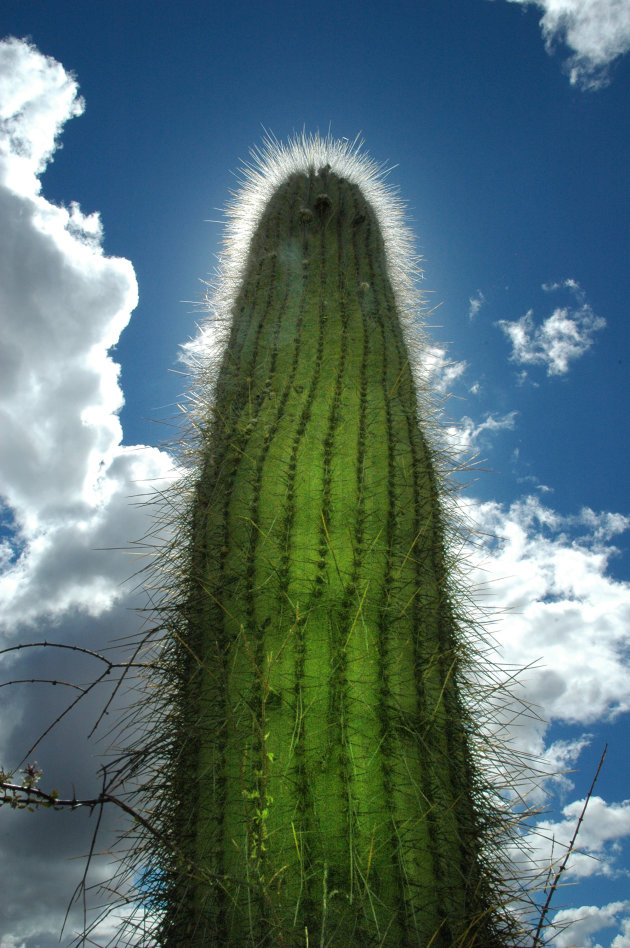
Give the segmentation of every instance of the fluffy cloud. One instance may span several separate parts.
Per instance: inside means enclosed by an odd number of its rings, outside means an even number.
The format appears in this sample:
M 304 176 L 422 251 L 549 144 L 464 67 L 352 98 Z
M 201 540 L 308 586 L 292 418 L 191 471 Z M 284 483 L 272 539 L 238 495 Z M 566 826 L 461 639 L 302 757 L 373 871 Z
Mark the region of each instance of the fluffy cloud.
M 78 205 L 56 206 L 42 195 L 39 176 L 54 153 L 64 123 L 84 111 L 75 80 L 62 66 L 22 40 L 0 41 L 0 508 L 0 644 L 33 638 L 63 641 L 101 651 L 116 637 L 137 636 L 141 620 L 130 610 L 145 601 L 123 583 L 135 572 L 135 561 L 122 552 L 148 532 L 154 522 L 137 498 L 170 481 L 173 466 L 170 456 L 149 446 L 125 446 L 118 413 L 123 403 L 118 367 L 108 353 L 126 325 L 139 297 L 132 263 L 103 254 L 99 214 L 83 212 Z M 1 860 L 4 867 L 0 936 L 2 948 L 46 948 L 58 942 L 66 904 L 84 869 L 69 858 L 88 851 L 93 827 L 88 814 L 55 814 L 52 820 L 3 810 Z M 80 703 L 80 715 L 62 721 L 34 754 L 43 768 L 47 785 L 72 794 L 98 792 L 94 746 L 86 740 L 110 692 L 103 688 Z M 3 712 L 0 724 L 0 764 L 12 769 L 41 732 L 67 705 L 71 688 L 40 684 L 3 688 Z M 3 682 L 10 678 L 90 682 L 95 676 L 94 658 L 47 648 L 3 655 Z M 106 829 L 115 825 L 115 815 L 105 814 Z M 106 878 L 107 865 L 97 870 L 97 878 Z M 71 912 L 68 933 L 77 920 Z
M 630 917 L 626 917 L 621 920 L 622 930 L 613 940 L 611 944 L 611 948 L 630 948 Z
M 118 382 L 119 368 L 109 355 L 138 300 L 135 274 L 129 261 L 105 256 L 101 247 L 101 224 L 97 213 L 85 215 L 77 205 L 58 207 L 42 197 L 38 177 L 53 154 L 63 123 L 84 110 L 74 79 L 58 64 L 22 41 L 11 39 L 0 44 L 0 221 L 0 307 L 4 316 L 0 352 L 0 489 L 11 528 L 2 545 L 4 571 L 0 579 L 0 598 L 5 629 L 78 607 L 94 614 L 108 608 L 121 595 L 120 584 L 131 571 L 128 560 L 115 551 L 146 532 L 147 515 L 129 501 L 169 474 L 171 463 L 165 454 L 152 448 L 123 446 L 118 412 L 124 400 Z
M 84 102 L 78 95 L 76 80 L 64 70 L 62 65 L 51 58 L 43 56 L 25 42 L 14 38 L 7 38 L 0 43 L 0 118 L 2 122 L 2 139 L 0 143 L 0 155 L 2 159 L 2 174 L 4 182 L 12 191 L 29 196 L 40 191 L 38 175 L 44 170 L 56 147 L 57 136 L 68 119 L 84 112 Z
M 606 569 L 617 551 L 612 540 L 630 527 L 630 517 L 585 509 L 575 516 L 563 516 L 542 504 L 539 498 L 531 495 L 506 506 L 495 502 L 468 502 L 465 513 L 473 536 L 467 559 L 470 567 L 469 580 L 475 587 L 475 599 L 489 611 L 488 625 L 498 649 L 499 658 L 508 668 L 525 669 L 518 677 L 528 701 L 535 706 L 539 716 L 519 724 L 514 736 L 524 752 L 537 756 L 544 753 L 543 735 L 551 721 L 587 727 L 595 721 L 613 717 L 630 708 L 630 681 L 626 660 L 630 643 L 630 590 L 627 583 L 614 580 Z M 560 753 L 559 745 L 550 752 L 555 761 Z
M 477 529 L 468 558 L 476 587 L 475 600 L 489 608 L 483 623 L 497 646 L 498 678 L 506 680 L 516 672 L 510 688 L 516 699 L 524 701 L 530 712 L 520 716 L 514 702 L 496 693 L 489 740 L 494 746 L 497 737 L 506 741 L 512 752 L 501 765 L 490 764 L 509 797 L 547 811 L 559 797 L 548 797 L 555 791 L 570 801 L 562 806 L 558 817 L 532 818 L 519 846 L 511 849 L 511 857 L 524 878 L 546 879 L 550 866 L 557 870 L 575 829 L 585 798 L 572 799 L 573 784 L 567 772 L 575 767 L 583 750 L 593 742 L 587 729 L 597 722 L 612 721 L 630 708 L 630 584 L 612 579 L 607 567 L 617 552 L 614 542 L 630 525 L 630 517 L 587 509 L 571 516 L 562 516 L 533 496 L 508 505 L 470 502 L 469 515 Z M 615 879 L 620 871 L 622 841 L 630 835 L 630 800 L 610 801 L 592 796 L 564 879 L 578 881 L 594 876 Z M 594 908 L 556 914 L 557 946 L 597 946 L 589 937 L 606 925 L 617 925 L 614 948 L 625 948 L 623 920 L 617 917 L 621 909 Z M 552 741 L 554 723 L 573 729 L 574 737 Z
M 582 948 L 599 948 L 598 943 L 594 942 L 592 936 L 612 925 L 621 924 L 624 931 L 615 937 L 611 944 L 611 948 L 630 948 L 630 917 L 619 918 L 620 914 L 630 912 L 630 901 L 620 901 L 601 906 L 584 906 L 574 909 L 561 910 L 553 916 L 553 928 L 555 932 L 553 943 L 556 948 L 575 948 L 578 944 Z
M 596 315 L 586 301 L 579 285 L 574 280 L 567 280 L 560 284 L 544 284 L 543 289 L 548 292 L 567 288 L 576 299 L 576 305 L 556 308 L 550 316 L 539 325 L 535 324 L 531 308 L 522 318 L 512 322 L 503 320 L 497 323 L 512 344 L 511 360 L 519 364 L 546 366 L 548 376 L 567 374 L 571 362 L 582 356 L 592 346 L 594 333 L 604 328 L 606 324 L 604 319 Z
M 597 721 L 612 720 L 630 708 L 630 677 L 627 658 L 630 651 L 630 585 L 613 579 L 606 569 L 616 550 L 612 540 L 630 527 L 630 518 L 587 510 L 565 518 L 542 504 L 537 497 L 528 497 L 509 506 L 471 501 L 466 513 L 473 535 L 467 551 L 469 581 L 475 585 L 474 600 L 487 610 L 481 621 L 496 648 L 497 679 L 512 680 L 513 700 L 507 700 L 499 691 L 484 704 L 488 711 L 491 745 L 500 737 L 512 750 L 497 779 L 510 797 L 523 799 L 532 807 L 548 806 L 547 793 L 555 787 L 567 796 L 574 788 L 567 774 L 591 740 L 586 730 Z M 535 834 L 525 858 L 516 861 L 527 868 L 549 865 L 553 848 L 544 827 Z M 568 739 L 549 740 L 553 723 L 573 727 L 576 733 Z M 607 852 L 604 822 L 593 822 L 602 846 L 590 839 L 591 850 Z M 564 812 L 568 827 L 576 802 Z M 524 701 L 529 712 L 521 715 L 518 701 Z
M 620 840 L 630 835 L 630 801 L 609 804 L 599 796 L 593 796 L 590 800 L 580 829 L 576 848 L 569 857 L 566 869 L 566 879 L 585 878 L 594 875 L 613 875 L 615 871 L 615 858 Z M 552 840 L 562 856 L 567 850 L 584 806 L 585 800 L 576 800 L 562 808 L 562 819 L 558 821 L 544 820 L 537 824 L 538 833 L 537 844 L 542 856 L 548 848 L 548 842 Z
M 533 3 L 543 11 L 540 24 L 547 48 L 550 52 L 557 42 L 562 42 L 573 51 L 566 64 L 571 83 L 583 89 L 598 89 L 610 82 L 608 68 L 613 61 L 630 50 L 630 7 L 625 0 L 508 0 L 528 6 Z
M 512 667 L 529 669 L 521 675 L 530 701 L 538 706 L 543 720 L 583 725 L 630 710 L 630 677 L 626 658 L 630 647 L 630 589 L 627 583 L 614 580 L 606 570 L 616 551 L 612 539 L 630 527 L 630 517 L 586 510 L 575 516 L 564 517 L 530 496 L 507 507 L 491 502 L 477 505 L 473 510 L 478 533 L 473 577 L 478 583 L 479 599 L 496 608 L 491 627 L 503 660 Z M 535 738 L 529 749 L 539 753 L 542 748 Z

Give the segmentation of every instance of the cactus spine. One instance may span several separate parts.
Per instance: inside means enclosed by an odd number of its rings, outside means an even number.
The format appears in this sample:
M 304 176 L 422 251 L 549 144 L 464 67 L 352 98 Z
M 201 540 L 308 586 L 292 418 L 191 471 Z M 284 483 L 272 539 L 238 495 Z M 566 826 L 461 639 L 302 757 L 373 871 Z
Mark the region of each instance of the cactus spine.
M 472 727 L 459 692 L 463 651 L 449 585 L 438 484 L 431 451 L 419 422 L 417 395 L 378 216 L 358 185 L 328 166 L 292 172 L 275 188 L 253 233 L 210 409 L 198 424 L 199 463 L 188 518 L 186 590 L 170 654 L 171 752 L 162 821 L 176 841 L 176 855 L 164 854 L 159 943 L 168 946 L 481 946 L 507 945 L 506 924 L 483 854 L 489 816 L 469 743 Z

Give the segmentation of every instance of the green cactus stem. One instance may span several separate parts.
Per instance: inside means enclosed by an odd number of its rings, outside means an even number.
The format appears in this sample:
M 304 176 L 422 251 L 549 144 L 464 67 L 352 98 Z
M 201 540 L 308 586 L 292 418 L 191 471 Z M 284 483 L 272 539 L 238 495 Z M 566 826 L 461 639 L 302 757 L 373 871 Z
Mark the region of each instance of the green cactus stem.
M 492 948 L 510 944 L 501 886 L 488 867 L 488 842 L 494 819 L 471 745 L 472 722 L 460 692 L 466 655 L 447 563 L 439 477 L 418 409 L 418 395 L 379 218 L 358 184 L 327 166 L 291 172 L 275 187 L 253 231 L 232 308 L 229 334 L 207 411 L 198 414 L 198 467 L 187 518 L 186 577 L 169 659 L 171 745 L 161 822 L 175 844 L 162 857 L 158 944 L 174 946 L 359 946 Z

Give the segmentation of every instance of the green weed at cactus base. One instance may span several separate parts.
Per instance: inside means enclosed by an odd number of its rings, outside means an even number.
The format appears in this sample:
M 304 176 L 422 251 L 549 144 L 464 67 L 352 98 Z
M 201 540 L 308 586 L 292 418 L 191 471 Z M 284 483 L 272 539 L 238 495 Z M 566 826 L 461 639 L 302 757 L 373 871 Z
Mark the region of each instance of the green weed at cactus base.
M 289 176 L 268 201 L 252 240 L 210 409 L 199 427 L 200 463 L 189 516 L 186 587 L 171 673 L 175 700 L 170 719 L 175 751 L 169 764 L 169 827 L 178 852 L 168 860 L 159 944 L 173 946 L 357 946 L 494 948 L 511 944 L 499 886 L 486 865 L 484 843 L 493 826 L 470 746 L 471 725 L 459 690 L 463 657 L 445 561 L 444 526 L 433 459 L 418 416 L 418 400 L 377 216 L 358 186 L 326 167 Z

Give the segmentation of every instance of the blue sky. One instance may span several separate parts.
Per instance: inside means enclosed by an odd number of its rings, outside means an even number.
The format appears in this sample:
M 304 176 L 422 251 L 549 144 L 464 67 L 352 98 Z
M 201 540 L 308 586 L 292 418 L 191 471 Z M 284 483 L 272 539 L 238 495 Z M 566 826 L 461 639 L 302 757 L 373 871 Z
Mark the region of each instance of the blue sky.
M 630 392 L 628 341 L 630 168 L 630 4 L 613 0 L 463 0 L 381 4 L 373 12 L 358 2 L 233 4 L 4 0 L 0 36 L 17 38 L 0 46 L 0 327 L 1 331 L 0 484 L 3 523 L 0 586 L 5 641 L 69 640 L 93 648 L 135 632 L 141 595 L 127 579 L 137 564 L 122 550 L 151 527 L 148 512 L 129 501 L 172 476 L 168 442 L 186 383 L 178 347 L 196 333 L 204 280 L 211 279 L 222 237 L 222 209 L 238 182 L 238 164 L 269 130 L 281 141 L 305 129 L 352 140 L 359 134 L 373 158 L 392 167 L 388 179 L 404 198 L 424 272 L 419 287 L 431 309 L 424 362 L 436 391 L 450 394 L 443 415 L 444 439 L 479 457 L 478 471 L 463 474 L 465 505 L 480 531 L 470 576 L 491 615 L 502 662 L 532 667 L 522 675 L 522 696 L 536 703 L 546 724 L 526 721 L 511 730 L 522 752 L 543 755 L 547 768 L 576 770 L 546 783 L 544 834 L 568 841 L 606 741 L 610 750 L 579 840 L 595 858 L 575 857 L 551 915 L 574 926 L 554 939 L 558 948 L 630 948 L 630 798 L 627 747 L 630 735 L 630 588 L 627 408 Z M 83 869 L 73 857 L 89 846 L 89 821 L 80 815 L 3 813 L 2 865 L 11 867 L 11 882 L 0 912 L 0 948 L 47 948 L 57 943 L 64 910 Z M 48 783 L 92 792 L 102 744 L 85 742 L 102 700 L 95 696 L 34 752 Z M 46 685 L 3 688 L 0 763 L 11 768 L 67 697 Z M 89 681 L 92 666 L 32 654 L 8 658 L 1 679 L 45 677 Z M 548 855 L 540 834 L 532 843 L 540 861 Z M 101 926 L 101 944 L 114 929 L 112 921 Z M 65 943 L 81 919 L 72 913 Z

